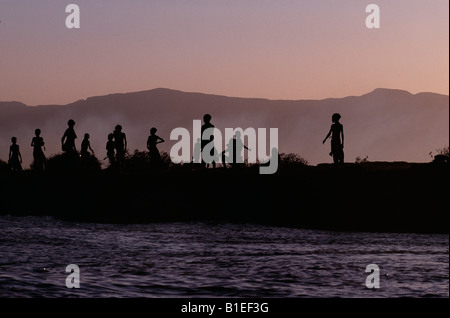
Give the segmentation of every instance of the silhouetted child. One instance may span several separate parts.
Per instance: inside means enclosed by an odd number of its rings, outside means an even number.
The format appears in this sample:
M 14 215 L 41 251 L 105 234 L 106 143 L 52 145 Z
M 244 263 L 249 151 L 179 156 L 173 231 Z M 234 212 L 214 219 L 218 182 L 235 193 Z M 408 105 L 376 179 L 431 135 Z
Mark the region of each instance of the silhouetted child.
M 121 169 L 123 168 L 127 146 L 127 142 L 125 133 L 122 132 L 122 126 L 117 124 L 113 133 L 116 152 L 116 159 Z
M 90 136 L 87 132 L 84 136 L 84 138 L 81 145 L 81 159 L 84 164 L 85 162 L 89 160 L 90 156 L 89 149 L 94 155 L 94 152 L 91 147 L 90 145 L 90 141 L 89 140 Z
M 111 132 L 108 136 L 108 140 L 106 145 L 107 155 L 108 160 L 109 158 L 110 167 L 113 167 L 115 163 L 115 144 L 113 140 L 114 138 L 114 136 Z
M 215 126 L 210 123 L 211 119 L 212 118 L 210 114 L 205 114 L 203 117 L 204 124 L 201 127 L 201 137 L 202 135 L 201 141 L 202 161 L 205 167 L 209 167 L 209 163 L 205 163 L 203 159 L 203 151 L 206 145 L 210 144 L 208 143 L 213 143 L 214 136 L 212 135 L 211 135 L 209 140 L 204 140 L 203 137 L 203 133 L 209 128 L 215 128 L 213 127 Z M 216 152 L 214 147 L 211 148 L 210 155 L 214 158 L 215 158 L 215 152 Z M 217 167 L 216 166 L 216 163 L 214 159 L 213 159 L 212 164 L 213 168 Z
M 240 131 L 236 131 L 235 135 L 232 140 L 231 138 L 227 146 L 227 148 L 222 154 L 222 159 L 224 167 L 226 167 L 226 163 L 228 163 L 233 167 L 238 167 L 238 165 L 244 163 L 244 161 L 242 157 L 242 151 L 245 147 L 249 152 L 251 150 L 246 146 L 244 144 L 241 138 L 240 139 L 241 135 Z M 225 152 L 229 152 L 229 157 L 228 161 L 226 161 Z
M 9 156 L 9 160 L 8 160 L 10 167 L 11 171 L 21 171 L 22 169 L 21 162 L 22 164 L 22 157 L 20 152 L 19 145 L 17 145 L 17 138 L 12 136 L 11 140 L 12 144 L 10 147 Z
M 75 140 L 77 136 L 74 130 L 75 121 L 71 119 L 71 120 L 68 121 L 68 126 L 69 126 L 66 130 L 61 140 L 62 144 L 62 150 L 68 154 L 76 154 L 77 150 L 75 144 Z
M 46 159 L 43 151 L 42 149 L 43 147 L 45 151 L 45 145 L 44 141 L 42 137 L 40 137 L 41 131 L 40 129 L 36 129 L 35 132 L 35 136 L 32 140 L 31 145 L 33 147 L 34 169 L 40 171 L 44 171 L 45 169 L 45 163 Z
M 157 148 L 157 144 L 164 142 L 164 139 L 163 139 L 155 134 L 157 130 L 154 126 L 150 131 L 150 136 L 148 137 L 147 144 L 147 148 L 149 151 L 150 162 L 157 164 L 161 163 L 161 157 L 159 152 Z
M 240 163 L 244 163 L 244 160 L 242 156 L 242 152 L 244 148 L 248 150 L 248 151 L 252 151 L 246 146 L 245 146 L 241 138 L 241 134 L 240 131 L 236 131 L 235 135 L 233 139 L 233 163 L 237 163 L 236 164 Z
M 333 124 L 331 126 L 330 130 L 327 135 L 323 141 L 323 143 L 331 136 L 331 150 L 330 154 L 333 158 L 333 162 L 336 164 L 342 164 L 344 161 L 344 154 L 343 150 L 344 146 L 344 140 L 343 125 L 339 122 L 341 115 L 337 113 L 332 115 L 332 120 Z
M 201 147 L 201 139 L 199 138 L 197 138 L 197 141 L 195 145 L 194 144 L 193 159 L 193 163 L 200 163 Z

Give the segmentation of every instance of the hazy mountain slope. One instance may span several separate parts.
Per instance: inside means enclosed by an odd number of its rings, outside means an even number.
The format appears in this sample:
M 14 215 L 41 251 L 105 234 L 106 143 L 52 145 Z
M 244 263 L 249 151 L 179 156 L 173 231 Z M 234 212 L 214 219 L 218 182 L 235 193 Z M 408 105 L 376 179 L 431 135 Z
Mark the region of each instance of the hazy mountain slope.
M 170 131 L 176 127 L 185 127 L 192 131 L 192 119 L 202 119 L 203 114 L 211 113 L 214 126 L 222 130 L 226 127 L 275 127 L 279 128 L 279 147 L 281 152 L 297 152 L 313 164 L 330 161 L 328 154 L 330 147 L 329 142 L 324 146 L 322 142 L 331 124 L 331 115 L 335 112 L 341 112 L 345 135 L 345 160 L 353 162 L 357 156 L 367 156 L 374 161 L 404 161 L 421 162 L 430 160 L 429 152 L 449 144 L 449 96 L 431 93 L 411 94 L 402 90 L 377 89 L 368 94 L 337 99 L 286 101 L 226 97 L 196 93 L 188 93 L 166 89 L 156 89 L 148 91 L 93 97 L 66 105 L 27 106 L 17 102 L 0 102 L 0 158 L 7 159 L 11 137 L 16 135 L 27 167 L 32 158 L 31 141 L 35 128 L 40 128 L 45 141 L 48 155 L 60 151 L 60 139 L 67 126 L 67 120 L 73 118 L 77 123 L 75 127 L 78 136 L 77 145 L 79 149 L 84 132 L 90 132 L 92 146 L 99 158 L 103 159 L 106 153 L 105 147 L 107 135 L 119 122 L 127 135 L 130 150 L 145 149 L 150 127 L 158 127 L 158 134 L 167 141 L 159 146 L 160 150 L 169 151 L 174 142 L 169 140 Z

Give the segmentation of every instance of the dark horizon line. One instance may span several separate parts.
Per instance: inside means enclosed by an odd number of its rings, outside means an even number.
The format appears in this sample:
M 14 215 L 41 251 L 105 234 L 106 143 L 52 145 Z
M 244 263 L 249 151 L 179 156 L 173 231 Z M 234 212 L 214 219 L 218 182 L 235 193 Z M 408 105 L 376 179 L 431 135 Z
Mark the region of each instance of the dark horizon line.
M 29 107 L 56 106 L 69 106 L 77 103 L 86 101 L 91 99 L 107 97 L 114 96 L 144 93 L 152 92 L 157 91 L 162 91 L 185 94 L 190 94 L 203 95 L 215 97 L 226 98 L 253 100 L 276 101 L 296 102 L 305 101 L 315 101 L 336 100 L 349 98 L 356 97 L 361 97 L 372 94 L 376 92 L 383 91 L 387 91 L 401 93 L 405 93 L 409 95 L 414 96 L 425 94 L 430 94 L 437 95 L 445 97 L 449 97 L 449 95 L 433 92 L 429 92 L 425 91 L 416 93 L 414 94 L 408 91 L 403 89 L 385 88 L 380 87 L 373 90 L 367 93 L 360 95 L 350 95 L 342 97 L 331 97 L 320 99 L 273 99 L 254 97 L 240 97 L 206 93 L 201 92 L 185 91 L 174 89 L 161 87 L 153 88 L 152 89 L 120 93 L 113 93 L 102 95 L 90 96 L 83 99 L 83 98 L 77 100 L 66 104 L 47 104 L 29 105 L 22 102 L 16 100 L 8 101 L 0 101 L 0 104 L 5 103 L 17 103 Z

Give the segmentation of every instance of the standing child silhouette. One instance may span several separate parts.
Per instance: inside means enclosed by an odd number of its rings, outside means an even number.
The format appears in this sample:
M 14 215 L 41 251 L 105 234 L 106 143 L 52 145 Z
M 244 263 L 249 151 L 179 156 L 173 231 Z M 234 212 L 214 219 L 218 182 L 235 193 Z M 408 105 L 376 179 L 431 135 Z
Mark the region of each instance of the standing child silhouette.
M 43 147 L 45 151 L 45 145 L 44 141 L 42 137 L 40 137 L 41 131 L 40 129 L 36 129 L 35 132 L 35 136 L 32 140 L 31 145 L 34 149 L 33 148 L 34 169 L 40 171 L 44 171 L 45 169 L 45 160 L 46 160 L 42 147 Z
M 247 149 L 248 151 L 252 151 L 246 146 L 245 146 L 241 138 L 241 133 L 237 130 L 235 134 L 233 137 L 229 142 L 226 149 L 222 152 L 222 157 L 223 165 L 226 169 L 226 163 L 228 163 L 233 167 L 238 167 L 244 163 L 244 158 L 242 157 L 242 153 L 243 149 Z M 228 160 L 226 160 L 225 152 L 228 152 L 229 156 L 228 155 Z
M 111 132 L 109 135 L 108 133 L 108 140 L 106 145 L 107 155 L 108 160 L 109 158 L 110 167 L 113 167 L 115 164 L 115 149 L 114 136 Z
M 154 164 L 158 164 L 162 162 L 161 157 L 159 152 L 157 148 L 157 144 L 164 142 L 164 139 L 163 139 L 155 134 L 157 130 L 154 126 L 150 131 L 150 136 L 148 137 L 147 144 L 147 148 L 149 151 L 150 162 Z
M 344 140 L 343 125 L 339 122 L 341 115 L 337 113 L 332 115 L 332 120 L 333 124 L 331 126 L 330 130 L 327 135 L 323 141 L 323 143 L 331 136 L 331 150 L 330 154 L 333 158 L 333 162 L 336 164 L 340 164 L 344 163 L 344 154 L 343 150 L 344 146 Z
M 89 149 L 94 155 L 94 152 L 92 148 L 91 147 L 90 142 L 89 140 L 90 136 L 87 132 L 84 136 L 84 138 L 81 144 L 81 153 L 80 151 L 82 165 L 85 166 L 88 164 L 91 154 L 89 153 Z
M 66 130 L 62 138 L 61 139 L 62 146 L 62 150 L 68 154 L 72 154 L 76 155 L 77 151 L 75 144 L 75 140 L 77 136 L 74 130 L 75 123 L 76 122 L 72 119 L 68 121 L 68 126 L 69 126 Z
M 21 162 L 22 164 L 22 157 L 20 152 L 19 145 L 17 145 L 17 138 L 12 136 L 11 140 L 12 144 L 10 147 L 9 156 L 9 160 L 8 160 L 10 167 L 11 170 L 16 172 L 17 171 L 21 171 L 22 169 Z
M 197 138 L 197 140 L 194 146 L 193 157 L 193 163 L 200 163 L 201 151 L 201 139 L 199 138 Z
M 121 171 L 123 172 L 124 167 L 125 157 L 127 146 L 127 142 L 125 133 L 122 132 L 122 126 L 117 124 L 113 133 L 115 146 L 116 150 L 116 160 Z
M 210 123 L 211 119 L 212 118 L 210 114 L 205 114 L 203 117 L 204 124 L 201 127 L 201 138 L 202 136 L 201 142 L 202 162 L 206 168 L 209 166 L 209 163 L 204 162 L 203 157 L 203 151 L 206 145 L 207 145 L 212 142 L 212 148 L 210 152 L 210 155 L 214 158 L 216 157 L 215 151 L 216 153 L 216 151 L 213 145 L 213 143 L 214 135 L 211 135 L 209 140 L 204 140 L 203 138 L 203 134 L 206 130 L 210 128 L 214 128 L 214 125 Z M 216 163 L 214 159 L 212 159 L 212 165 L 214 169 L 216 167 Z

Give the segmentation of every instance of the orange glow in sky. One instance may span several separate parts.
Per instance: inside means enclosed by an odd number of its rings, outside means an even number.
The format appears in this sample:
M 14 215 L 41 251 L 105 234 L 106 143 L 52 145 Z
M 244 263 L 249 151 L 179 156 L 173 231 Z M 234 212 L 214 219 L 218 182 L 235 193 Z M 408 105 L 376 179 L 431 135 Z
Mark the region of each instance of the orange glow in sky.
M 67 29 L 65 25 L 67 3 L 55 0 L 34 1 L 28 0 L 5 0 L 0 3 L 0 101 L 20 101 L 30 105 L 49 104 L 64 104 L 92 96 L 151 89 L 159 87 L 232 96 L 277 99 L 315 99 L 361 95 L 379 87 L 402 89 L 415 93 L 427 91 L 448 94 L 449 76 L 449 2 L 445 0 L 375 0 L 371 2 L 356 0 L 337 1 L 333 0 L 308 1 L 292 0 L 272 1 L 262 0 L 116 1 L 73 0 L 80 8 L 81 29 Z M 369 29 L 365 27 L 366 7 L 370 2 L 379 5 L 381 12 L 381 29 Z

